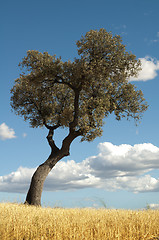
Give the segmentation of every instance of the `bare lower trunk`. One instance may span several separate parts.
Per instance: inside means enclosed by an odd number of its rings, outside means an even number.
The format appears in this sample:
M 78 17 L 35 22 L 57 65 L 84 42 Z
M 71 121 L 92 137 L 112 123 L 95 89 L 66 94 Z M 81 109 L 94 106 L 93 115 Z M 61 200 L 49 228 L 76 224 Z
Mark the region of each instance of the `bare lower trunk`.
M 38 167 L 32 177 L 30 187 L 28 191 L 26 199 L 25 204 L 33 205 L 37 206 L 41 206 L 41 198 L 44 182 L 49 173 L 55 165 L 63 156 L 60 155 L 62 154 L 56 154 L 56 156 L 52 157 L 51 156 L 42 164 Z
M 41 205 L 41 196 L 44 182 L 47 176 L 51 170 L 47 165 L 40 165 L 37 169 L 32 177 L 30 187 L 28 192 L 27 195 L 25 203 L 30 205 L 34 205 L 39 206 Z

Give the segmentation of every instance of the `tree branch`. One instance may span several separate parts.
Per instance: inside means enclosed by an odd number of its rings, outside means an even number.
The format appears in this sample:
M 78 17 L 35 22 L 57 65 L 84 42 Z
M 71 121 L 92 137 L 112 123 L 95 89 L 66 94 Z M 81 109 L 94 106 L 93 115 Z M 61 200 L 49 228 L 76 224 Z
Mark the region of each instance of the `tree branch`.
M 53 78 L 53 82 L 52 82 L 54 86 L 55 83 L 67 85 L 69 87 L 73 90 L 75 90 L 75 87 L 71 84 L 70 83 L 65 81 L 62 76 L 56 76 L 54 80 Z M 47 80 L 46 80 L 47 82 L 49 81 Z
M 47 129 L 52 130 L 54 130 L 58 128 L 59 126 L 60 128 L 60 124 L 58 124 L 54 126 L 49 126 L 44 119 L 43 123 Z
M 71 122 L 69 126 L 70 132 L 71 132 L 75 131 L 75 127 L 76 127 L 78 123 L 79 109 L 79 99 L 80 89 L 73 91 L 75 92 L 74 105 L 74 118 L 72 122 Z
M 65 151 L 65 156 L 67 156 L 71 153 L 69 153 L 70 146 L 73 140 L 77 137 L 82 135 L 82 134 L 81 130 L 77 130 L 79 131 L 70 132 L 65 138 L 62 143 L 61 151 Z
M 49 128 L 49 132 L 46 138 L 47 138 L 49 144 L 53 152 L 55 152 L 59 151 L 59 149 L 56 145 L 53 139 L 54 131 L 56 129 L 61 126 L 58 124 L 54 126 L 49 126 L 44 119 L 43 123 L 48 130 Z
M 53 153 L 54 151 L 54 153 L 58 151 L 59 151 L 59 149 L 56 145 L 53 139 L 54 130 L 52 129 L 50 129 L 48 134 L 46 138 L 47 138 L 49 144 L 52 150 Z

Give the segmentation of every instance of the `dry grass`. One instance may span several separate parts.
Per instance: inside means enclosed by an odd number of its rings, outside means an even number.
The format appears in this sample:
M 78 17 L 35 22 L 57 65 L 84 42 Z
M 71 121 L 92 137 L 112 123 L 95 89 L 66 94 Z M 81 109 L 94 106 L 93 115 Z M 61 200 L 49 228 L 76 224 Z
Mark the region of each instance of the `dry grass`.
M 0 203 L 0 240 L 47 240 L 51 239 L 62 240 L 68 240 L 72 239 L 79 240 L 113 240 L 117 239 L 124 240 L 136 240 L 159 239 L 159 211 L 155 210 L 134 211 L 130 210 L 119 210 L 97 209 L 65 209 L 41 208 L 8 203 Z

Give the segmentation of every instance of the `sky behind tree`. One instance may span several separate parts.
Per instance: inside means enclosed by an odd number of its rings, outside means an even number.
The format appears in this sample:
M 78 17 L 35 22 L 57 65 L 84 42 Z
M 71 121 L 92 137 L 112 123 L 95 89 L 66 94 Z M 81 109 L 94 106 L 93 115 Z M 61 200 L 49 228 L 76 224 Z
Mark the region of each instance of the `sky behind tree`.
M 102 0 L 94 1 L 61 1 L 16 1 L 5 0 L 1 5 L 0 13 L 1 31 L 1 60 L 0 117 L 0 201 L 24 201 L 30 182 L 31 177 L 37 166 L 46 160 L 50 152 L 46 139 L 47 129 L 30 129 L 28 122 L 24 122 L 23 119 L 11 112 L 10 101 L 10 90 L 14 84 L 14 80 L 19 77 L 20 71 L 18 65 L 28 50 L 46 51 L 52 55 L 61 56 L 63 61 L 72 60 L 77 56 L 76 42 L 88 31 L 103 28 L 115 34 L 121 35 L 127 50 L 135 54 L 142 64 L 142 69 L 137 79 L 129 79 L 132 83 L 142 90 L 149 106 L 143 117 L 140 124 L 136 127 L 133 120 L 129 121 L 124 120 L 116 121 L 113 114 L 105 120 L 102 137 L 96 139 L 90 143 L 86 142 L 80 143 L 80 138 L 76 139 L 71 146 L 71 155 L 59 162 L 49 175 L 45 183 L 42 199 L 43 205 L 61 205 L 65 207 L 101 206 L 103 200 L 108 207 L 119 208 L 144 208 L 148 203 L 158 207 L 159 201 L 159 129 L 158 125 L 159 119 L 159 96 L 158 92 L 159 86 L 159 18 L 158 14 L 159 4 L 158 0 L 129 1 L 123 0 L 106 1 Z M 56 140 L 60 147 L 62 138 L 66 134 L 66 130 L 58 130 L 55 134 Z

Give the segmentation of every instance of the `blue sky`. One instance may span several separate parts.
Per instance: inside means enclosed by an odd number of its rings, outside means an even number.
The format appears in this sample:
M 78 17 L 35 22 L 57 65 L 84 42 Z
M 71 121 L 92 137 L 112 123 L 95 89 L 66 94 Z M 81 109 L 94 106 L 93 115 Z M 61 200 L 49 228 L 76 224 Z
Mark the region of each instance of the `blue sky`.
M 106 119 L 102 137 L 96 139 L 90 143 L 86 142 L 80 143 L 80 139 L 76 139 L 71 146 L 71 155 L 59 162 L 50 174 L 45 183 L 42 199 L 43 205 L 73 207 L 102 206 L 102 200 L 109 208 L 142 208 L 149 204 L 153 206 L 159 206 L 159 122 L 159 96 L 158 92 L 159 86 L 159 18 L 158 14 L 159 0 L 143 0 L 139 1 L 115 0 L 109 1 L 105 0 L 57 1 L 38 1 L 34 0 L 22 1 L 12 1 L 6 0 L 1 3 L 0 13 L 1 31 L 1 52 L 0 63 L 1 67 L 0 112 L 0 201 L 16 201 L 23 202 L 29 186 L 31 176 L 37 166 L 47 159 L 50 152 L 46 139 L 47 131 L 43 129 L 32 129 L 23 119 L 11 112 L 10 101 L 10 90 L 14 84 L 14 80 L 19 76 L 20 70 L 17 66 L 28 50 L 48 51 L 52 55 L 61 56 L 63 61 L 77 57 L 76 41 L 89 30 L 104 28 L 112 33 L 121 35 L 124 43 L 131 52 L 141 59 L 143 69 L 139 76 L 133 83 L 143 91 L 149 107 L 142 120 L 140 125 L 136 127 L 133 120 L 129 121 L 124 120 L 117 122 L 113 115 Z M 60 130 L 54 135 L 59 146 L 63 137 L 67 132 Z

